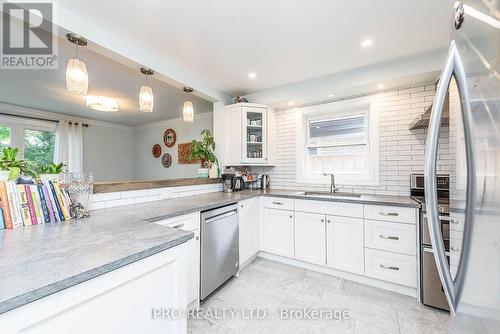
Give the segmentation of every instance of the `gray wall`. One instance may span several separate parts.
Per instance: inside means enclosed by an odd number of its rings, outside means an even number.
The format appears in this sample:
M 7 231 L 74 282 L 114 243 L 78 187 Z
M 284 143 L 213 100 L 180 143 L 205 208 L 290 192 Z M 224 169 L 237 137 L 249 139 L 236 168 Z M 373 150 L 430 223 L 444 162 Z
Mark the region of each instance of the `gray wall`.
M 194 139 L 201 139 L 200 132 L 204 129 L 208 129 L 213 132 L 213 118 L 212 113 L 197 116 L 193 123 L 186 123 L 181 120 L 169 121 L 162 122 L 160 125 L 150 126 L 143 128 L 138 128 L 134 129 L 134 179 L 139 180 L 147 180 L 177 178 L 197 177 L 197 170 L 200 165 L 178 165 L 178 144 L 190 142 Z M 154 158 L 152 155 L 152 146 L 155 144 L 160 144 L 162 148 L 162 154 L 167 153 L 171 154 L 172 158 L 172 164 L 170 168 L 164 168 L 161 163 L 161 158 Z M 163 143 L 163 132 L 170 127 L 175 130 L 177 135 L 177 140 L 175 146 L 171 148 L 167 148 Z
M 133 180 L 134 175 L 133 170 L 133 136 L 134 132 L 131 128 L 106 126 L 95 124 L 91 124 L 83 130 L 83 146 L 84 172 L 94 172 L 95 180 L 100 182 L 107 181 Z

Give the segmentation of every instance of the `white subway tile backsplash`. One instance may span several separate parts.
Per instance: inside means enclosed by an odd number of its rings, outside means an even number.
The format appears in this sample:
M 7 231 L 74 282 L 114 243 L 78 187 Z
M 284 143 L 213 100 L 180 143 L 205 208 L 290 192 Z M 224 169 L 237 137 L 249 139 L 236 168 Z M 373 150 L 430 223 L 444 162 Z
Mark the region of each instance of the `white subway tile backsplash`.
M 171 187 L 151 189 L 106 193 L 93 194 L 91 197 L 89 206 L 90 210 L 102 209 L 133 204 L 157 201 L 167 199 L 183 197 L 222 191 L 222 184 L 209 184 L 207 185 L 197 185 L 189 186 Z
M 122 206 L 134 204 L 136 203 L 135 198 L 128 198 L 124 199 L 121 199 L 106 201 L 106 208 L 110 208 L 120 206 Z
M 409 130 L 409 125 L 413 119 L 425 111 L 432 103 L 435 91 L 435 85 L 427 84 L 378 94 L 379 126 L 379 156 L 380 184 L 376 186 L 367 186 L 339 185 L 343 190 L 364 193 L 386 195 L 409 195 L 410 174 L 414 172 L 423 172 L 425 156 L 426 130 Z M 276 112 L 276 124 L 278 124 L 276 131 L 276 167 L 252 167 L 252 171 L 265 173 L 271 175 L 271 187 L 277 189 L 304 190 L 328 190 L 329 185 L 297 183 L 295 172 L 296 155 L 295 146 L 296 116 L 294 112 L 285 110 Z M 439 154 L 438 171 L 449 171 L 454 165 L 453 155 L 450 149 L 448 132 L 444 129 L 439 144 Z

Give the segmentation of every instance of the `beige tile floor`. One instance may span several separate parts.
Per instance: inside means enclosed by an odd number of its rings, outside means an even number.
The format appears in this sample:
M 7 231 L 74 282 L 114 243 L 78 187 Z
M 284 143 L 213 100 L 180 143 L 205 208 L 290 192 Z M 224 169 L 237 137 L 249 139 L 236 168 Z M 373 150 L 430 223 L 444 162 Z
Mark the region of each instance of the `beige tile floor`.
M 403 333 L 450 333 L 449 314 L 420 304 L 415 299 L 342 279 L 283 264 L 276 262 L 258 258 L 242 270 L 239 278 L 233 278 L 201 304 L 199 316 L 188 321 L 188 333 L 255 333 L 259 334 L 272 333 L 285 333 L 289 334 L 302 333 Z M 308 309 L 349 311 L 348 317 L 339 320 L 325 319 L 316 320 L 294 319 L 280 319 L 280 308 L 299 310 Z M 266 320 L 251 318 L 249 307 L 255 307 L 266 316 Z M 226 317 L 221 316 L 225 309 L 235 311 L 235 316 L 229 316 L 229 310 Z

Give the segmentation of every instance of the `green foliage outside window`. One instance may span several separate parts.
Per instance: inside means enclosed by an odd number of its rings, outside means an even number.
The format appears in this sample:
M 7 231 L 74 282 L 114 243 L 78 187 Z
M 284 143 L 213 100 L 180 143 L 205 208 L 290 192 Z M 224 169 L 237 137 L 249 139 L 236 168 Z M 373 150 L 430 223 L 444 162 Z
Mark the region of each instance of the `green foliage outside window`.
M 47 131 L 30 130 L 25 130 L 24 143 L 24 159 L 38 166 L 45 165 L 52 163 L 54 159 L 55 141 L 55 133 Z

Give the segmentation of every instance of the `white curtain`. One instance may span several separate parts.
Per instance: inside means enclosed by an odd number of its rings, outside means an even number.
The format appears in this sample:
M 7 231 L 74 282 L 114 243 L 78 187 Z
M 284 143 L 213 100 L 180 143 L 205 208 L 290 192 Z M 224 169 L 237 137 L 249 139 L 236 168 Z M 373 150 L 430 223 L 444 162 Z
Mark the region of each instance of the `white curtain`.
M 73 173 L 83 173 L 83 129 L 82 122 L 71 122 L 72 124 L 66 120 L 60 120 L 57 128 L 56 149 L 56 157 L 55 162 L 57 163 L 62 162 L 66 164 L 68 172 Z

